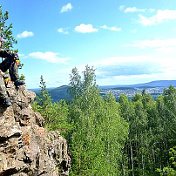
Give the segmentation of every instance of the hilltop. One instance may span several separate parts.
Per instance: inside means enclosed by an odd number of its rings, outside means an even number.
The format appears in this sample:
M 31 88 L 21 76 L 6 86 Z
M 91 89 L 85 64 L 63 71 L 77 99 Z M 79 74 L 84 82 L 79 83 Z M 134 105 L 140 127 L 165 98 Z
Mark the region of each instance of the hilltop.
M 153 81 L 146 83 L 135 84 L 129 85 L 113 85 L 99 86 L 100 91 L 102 95 L 106 94 L 111 91 L 117 98 L 121 93 L 123 93 L 131 97 L 132 96 L 136 93 L 138 93 L 145 89 L 147 92 L 148 93 L 154 96 L 161 94 L 165 88 L 169 87 L 171 85 L 175 87 L 176 87 L 176 80 L 155 80 L 157 81 Z M 71 97 L 68 92 L 69 86 L 67 85 L 62 85 L 62 86 L 54 88 L 48 88 L 48 91 L 52 98 L 54 102 L 62 99 L 67 100 L 71 100 Z M 37 94 L 39 94 L 40 90 L 41 89 L 31 89 Z
M 161 87 L 168 87 L 172 85 L 172 86 L 176 87 L 176 80 L 155 80 L 157 81 L 153 81 L 146 83 L 135 84 L 127 85 L 114 85 L 100 86 L 100 89 L 105 89 L 120 88 L 146 88 Z

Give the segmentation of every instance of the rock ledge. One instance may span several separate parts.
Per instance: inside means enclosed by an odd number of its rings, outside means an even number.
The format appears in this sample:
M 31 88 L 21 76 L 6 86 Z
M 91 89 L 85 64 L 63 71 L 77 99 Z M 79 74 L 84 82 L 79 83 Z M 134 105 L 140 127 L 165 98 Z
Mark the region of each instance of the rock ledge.
M 8 92 L 10 97 L 13 104 L 10 108 L 4 109 L 0 106 L 0 176 L 11 176 L 9 175 L 18 176 L 64 176 L 69 175 L 70 163 L 70 157 L 68 154 L 67 141 L 57 132 L 49 132 L 43 128 L 44 120 L 42 116 L 38 113 L 34 112 L 31 107 L 31 103 L 35 97 L 35 93 L 32 92 L 25 89 L 25 86 L 21 86 L 17 91 L 12 84 L 8 88 Z

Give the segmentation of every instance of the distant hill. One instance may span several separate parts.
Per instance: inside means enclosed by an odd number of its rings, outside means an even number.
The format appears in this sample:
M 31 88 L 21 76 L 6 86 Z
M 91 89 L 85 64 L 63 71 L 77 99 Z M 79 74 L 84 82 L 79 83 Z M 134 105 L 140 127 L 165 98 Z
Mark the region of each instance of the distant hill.
M 154 81 L 147 83 L 141 84 L 137 84 L 137 87 L 146 87 L 144 86 L 153 87 L 168 87 L 172 85 L 172 86 L 176 87 L 176 80 L 157 80 L 159 81 Z
M 68 101 L 71 100 L 71 96 L 69 95 L 68 90 L 69 86 L 65 85 L 62 85 L 62 86 L 54 88 L 49 88 L 47 89 L 49 93 L 52 98 L 53 101 L 55 102 L 61 100 L 61 99 L 68 100 Z M 38 89 L 29 89 L 35 92 L 37 96 L 38 95 L 40 94 L 40 88 L 36 88 Z
M 71 96 L 69 95 L 68 90 L 69 86 L 65 85 L 55 88 L 49 90 L 49 94 L 50 94 L 53 100 L 53 101 L 57 101 L 63 99 L 67 100 L 71 100 Z
M 115 85 L 103 86 L 99 86 L 100 90 L 115 90 L 113 89 L 123 90 L 132 89 L 130 90 L 137 88 L 143 89 L 150 88 L 162 87 L 165 88 L 169 87 L 171 85 L 175 87 L 176 87 L 176 80 L 157 80 L 159 81 L 154 81 L 146 83 L 139 84 L 127 85 Z M 51 96 L 53 100 L 54 101 L 58 101 L 62 99 L 69 100 L 67 101 L 71 100 L 71 96 L 69 95 L 68 90 L 69 86 L 67 85 L 62 85 L 62 86 L 55 88 L 48 88 L 48 91 Z M 39 93 L 40 89 L 32 89 L 32 91 L 33 91 L 37 94 Z
M 160 87 L 168 87 L 172 85 L 172 86 L 176 87 L 176 80 L 156 80 L 158 81 L 153 81 L 146 83 L 137 84 L 127 85 L 112 85 L 104 86 L 100 86 L 100 89 L 107 89 L 122 88 L 145 88 Z

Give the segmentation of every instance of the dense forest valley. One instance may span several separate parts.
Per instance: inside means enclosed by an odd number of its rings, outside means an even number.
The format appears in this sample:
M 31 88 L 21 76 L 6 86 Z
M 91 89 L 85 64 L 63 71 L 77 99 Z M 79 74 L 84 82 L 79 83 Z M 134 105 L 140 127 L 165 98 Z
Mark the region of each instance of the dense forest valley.
M 115 176 L 150 176 L 165 175 L 172 176 L 176 175 L 176 135 L 175 131 L 176 119 L 176 89 L 171 86 L 164 90 L 164 92 L 155 101 L 152 96 L 144 92 L 140 94 L 136 94 L 133 98 L 129 100 L 126 95 L 122 94 L 117 102 L 112 93 L 102 97 L 96 84 L 95 71 L 92 67 L 86 66 L 82 76 L 75 67 L 70 76 L 69 92 L 73 98 L 71 101 L 60 100 L 59 102 L 53 102 L 46 88 L 45 82 L 42 76 L 40 82 L 41 90 L 39 95 L 33 105 L 34 110 L 38 111 L 45 117 L 46 127 L 50 130 L 59 130 L 67 138 L 72 162 L 71 175 L 89 176 L 92 175 L 100 176 L 104 175 Z

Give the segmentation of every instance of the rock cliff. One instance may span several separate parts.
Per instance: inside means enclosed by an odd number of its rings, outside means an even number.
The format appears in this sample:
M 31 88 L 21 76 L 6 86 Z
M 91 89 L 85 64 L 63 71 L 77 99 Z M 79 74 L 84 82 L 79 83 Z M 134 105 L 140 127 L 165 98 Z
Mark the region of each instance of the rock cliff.
M 35 99 L 35 94 L 25 89 L 25 86 L 22 86 L 17 90 L 11 83 L 7 89 L 13 105 L 4 110 L 0 104 L 0 176 L 11 176 L 9 175 L 18 176 L 65 176 L 69 174 L 70 164 L 70 158 L 68 153 L 67 142 L 59 133 L 55 132 L 49 132 L 43 128 L 44 119 L 40 114 L 33 111 L 31 107 L 31 102 Z

